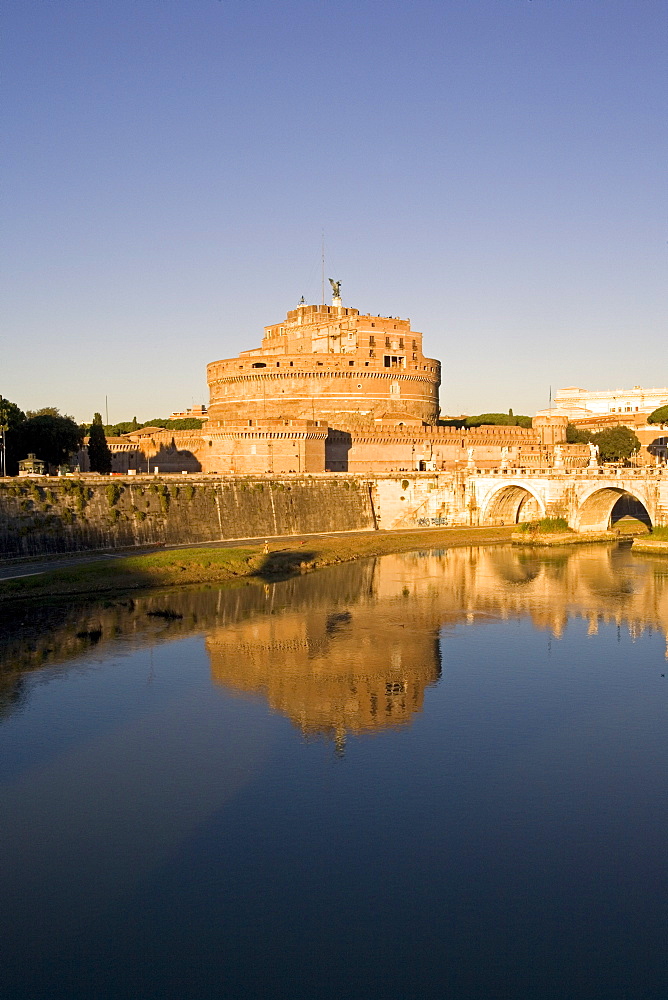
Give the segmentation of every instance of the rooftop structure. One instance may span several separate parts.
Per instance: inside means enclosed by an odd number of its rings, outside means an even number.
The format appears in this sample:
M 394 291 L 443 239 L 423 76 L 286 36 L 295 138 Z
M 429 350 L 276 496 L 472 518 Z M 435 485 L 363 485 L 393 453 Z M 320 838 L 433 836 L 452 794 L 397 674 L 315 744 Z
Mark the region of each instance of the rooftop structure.
M 191 418 L 205 421 L 207 418 L 207 407 L 202 404 L 198 404 L 183 411 L 176 411 L 166 418 L 171 421 Z

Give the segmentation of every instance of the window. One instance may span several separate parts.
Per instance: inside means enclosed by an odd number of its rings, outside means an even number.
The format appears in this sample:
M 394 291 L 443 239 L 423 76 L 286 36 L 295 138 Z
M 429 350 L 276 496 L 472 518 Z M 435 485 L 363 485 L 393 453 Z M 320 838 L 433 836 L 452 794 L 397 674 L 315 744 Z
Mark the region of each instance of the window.
M 354 360 L 353 362 L 352 360 L 348 362 L 349 366 L 354 366 Z
M 404 348 L 404 340 L 403 338 L 399 338 L 399 348 L 403 350 Z
M 369 338 L 369 346 L 375 346 L 375 337 L 374 335 L 370 335 Z
M 386 682 L 386 695 L 388 696 L 404 694 L 406 693 L 406 682 Z

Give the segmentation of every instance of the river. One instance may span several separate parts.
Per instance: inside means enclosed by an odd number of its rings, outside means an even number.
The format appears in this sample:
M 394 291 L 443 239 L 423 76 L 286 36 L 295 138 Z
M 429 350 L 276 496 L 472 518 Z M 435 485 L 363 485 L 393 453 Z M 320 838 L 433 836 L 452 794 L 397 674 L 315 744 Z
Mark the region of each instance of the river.
M 83 600 L 4 606 L 0 612 L 0 993 L 6 1000 L 204 998 L 527 1000 L 652 1000 L 668 996 L 666 929 L 668 925 L 668 559 L 633 556 L 628 546 L 592 546 L 534 552 L 505 546 L 417 552 L 345 564 L 275 584 L 176 590 L 91 603 Z

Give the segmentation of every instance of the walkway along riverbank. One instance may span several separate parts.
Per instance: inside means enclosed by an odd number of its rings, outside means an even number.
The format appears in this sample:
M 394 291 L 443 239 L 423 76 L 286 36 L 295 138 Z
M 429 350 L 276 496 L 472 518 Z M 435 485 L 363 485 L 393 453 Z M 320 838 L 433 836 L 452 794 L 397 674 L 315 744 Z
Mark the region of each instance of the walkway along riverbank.
M 80 594 L 95 594 L 191 584 L 251 583 L 273 581 L 327 566 L 366 557 L 400 552 L 509 542 L 513 526 L 498 526 L 489 528 L 442 528 L 385 532 L 361 532 L 357 534 L 297 537 L 288 541 L 273 541 L 240 547 L 218 547 L 204 546 L 105 558 L 51 571 L 0 580 L 0 601 Z M 25 570 L 30 574 L 30 566 L 26 563 Z

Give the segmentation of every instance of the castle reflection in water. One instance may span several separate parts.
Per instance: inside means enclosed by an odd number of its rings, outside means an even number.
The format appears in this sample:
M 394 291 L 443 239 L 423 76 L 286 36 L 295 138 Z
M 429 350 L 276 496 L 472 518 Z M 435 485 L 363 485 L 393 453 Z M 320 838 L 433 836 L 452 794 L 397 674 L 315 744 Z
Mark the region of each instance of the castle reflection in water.
M 177 639 L 203 633 L 213 681 L 231 691 L 265 698 L 272 709 L 287 716 L 306 736 L 324 734 L 340 742 L 348 734 L 365 733 L 406 724 L 421 710 L 426 689 L 439 680 L 441 666 L 439 642 L 447 642 L 448 627 L 529 616 L 536 627 L 558 638 L 571 618 L 586 619 L 590 636 L 604 623 L 614 623 L 635 637 L 647 629 L 668 635 L 668 560 L 633 555 L 627 546 L 590 545 L 568 550 L 522 550 L 507 546 L 459 548 L 388 556 L 341 565 L 279 583 L 227 589 L 190 589 L 97 603 L 4 609 L 0 621 L 0 713 L 10 713 L 27 695 L 27 675 L 37 669 L 69 664 L 89 654 L 94 642 L 96 656 Z M 150 614 L 170 609 L 171 619 Z

